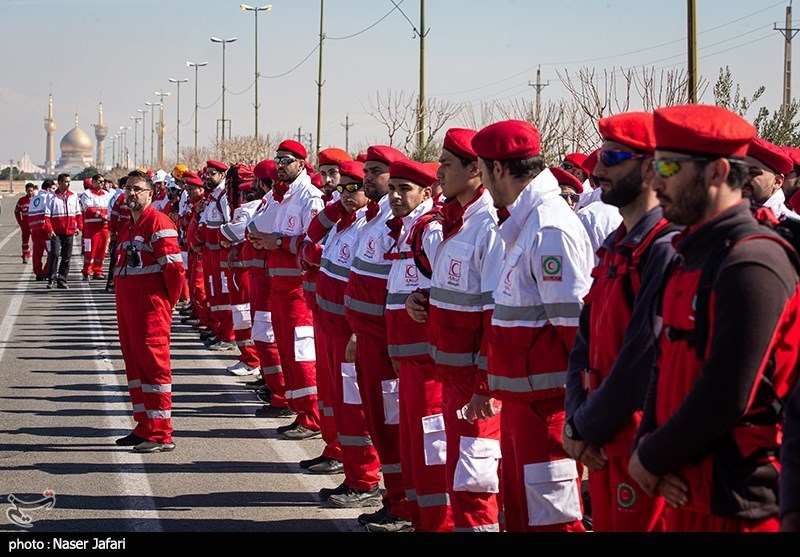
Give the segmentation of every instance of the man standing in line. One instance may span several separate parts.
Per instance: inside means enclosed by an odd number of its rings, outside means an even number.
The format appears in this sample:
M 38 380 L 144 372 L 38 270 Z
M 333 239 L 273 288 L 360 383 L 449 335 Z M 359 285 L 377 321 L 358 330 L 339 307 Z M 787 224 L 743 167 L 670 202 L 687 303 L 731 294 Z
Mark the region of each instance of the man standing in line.
M 36 194 L 36 185 L 30 182 L 25 185 L 25 195 L 20 197 L 17 202 L 15 208 L 15 218 L 21 231 L 22 247 L 22 260 L 23 264 L 27 264 L 31 256 L 30 247 L 30 243 L 31 231 L 28 220 L 28 214 L 31 202 Z
M 49 199 L 45 209 L 44 227 L 51 242 L 51 264 L 48 288 L 53 288 L 55 282 L 58 288 L 63 289 L 69 288 L 67 283 L 72 253 L 73 237 L 82 231 L 83 225 L 80 205 L 77 196 L 70 189 L 71 178 L 69 174 L 63 173 L 58 175 L 57 181 L 58 185 L 56 191 Z
M 80 196 L 82 204 L 84 230 L 83 239 L 83 280 L 95 279 L 102 280 L 106 278 L 102 267 L 109 241 L 109 211 L 112 194 L 103 188 L 106 179 L 100 174 L 95 174 L 91 180 L 91 187 Z
M 173 309 L 179 298 L 185 278 L 176 227 L 170 218 L 152 206 L 153 190 L 146 174 L 134 170 L 128 176 L 126 187 L 126 204 L 131 212 L 131 220 L 121 227 L 118 236 L 116 259 L 115 290 L 118 326 L 136 427 L 130 434 L 115 441 L 118 446 L 133 446 L 135 452 L 148 453 L 171 451 L 176 447 L 172 440 L 171 407 L 172 383 L 170 361 L 170 337 Z
M 51 259 L 51 242 L 45 229 L 44 220 L 46 206 L 52 190 L 56 184 L 51 180 L 46 178 L 42 183 L 41 188 L 33 199 L 31 200 L 28 212 L 28 224 L 31 232 L 33 247 L 33 270 L 37 281 L 42 281 L 47 280 L 50 271 Z M 44 265 L 42 263 L 42 258 L 46 252 L 46 259 Z
M 579 474 L 575 463 L 559 443 L 564 423 L 564 400 L 567 360 L 574 341 L 584 297 L 589 289 L 590 274 L 593 263 L 588 235 L 576 214 L 559 198 L 560 189 L 554 176 L 545 167 L 540 152 L 539 131 L 526 121 L 509 120 L 490 125 L 476 135 L 471 144 L 477 154 L 484 184 L 501 214 L 500 234 L 506 245 L 499 282 L 493 296 L 495 304 L 492 320 L 492 338 L 488 355 L 488 386 L 492 396 L 502 401 L 501 436 L 505 523 L 508 531 L 540 531 L 583 532 Z

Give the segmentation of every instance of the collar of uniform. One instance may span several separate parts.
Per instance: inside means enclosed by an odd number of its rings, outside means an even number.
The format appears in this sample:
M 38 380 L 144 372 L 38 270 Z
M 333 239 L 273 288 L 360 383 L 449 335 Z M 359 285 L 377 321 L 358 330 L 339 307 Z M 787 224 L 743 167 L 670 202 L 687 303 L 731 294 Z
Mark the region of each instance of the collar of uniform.
M 643 216 L 634 226 L 631 231 L 627 232 L 618 245 L 628 247 L 626 248 L 635 249 L 642 242 L 661 219 L 663 214 L 662 206 L 656 206 Z M 603 246 L 612 253 L 614 250 L 614 246 L 616 233 L 611 233 L 606 239 Z M 624 224 L 620 224 L 620 229 L 624 228 Z
M 481 197 L 467 207 L 464 213 L 463 218 L 464 222 L 472 216 L 480 211 L 492 209 L 493 205 L 493 201 L 488 191 L 484 187 L 484 190 Z M 491 211 L 494 216 L 496 216 L 495 212 Z
M 519 234 L 524 224 L 533 212 L 536 207 L 549 197 L 557 197 L 560 192 L 557 179 L 549 170 L 545 169 L 526 186 L 514 202 L 506 208 L 510 216 L 499 229 L 501 237 L 507 242 L 513 242 Z
M 408 231 L 416 220 L 424 214 L 428 212 L 433 208 L 434 201 L 433 199 L 429 199 L 419 205 L 406 216 L 402 218 L 403 224 L 403 230 L 404 232 Z
M 284 199 L 288 198 L 290 197 L 301 189 L 307 186 L 313 187 L 307 172 L 304 168 L 300 173 L 290 185 L 289 188 L 284 195 Z M 314 189 L 318 189 L 315 186 Z
M 687 264 L 692 266 L 696 263 L 700 264 L 707 258 L 709 250 L 717 246 L 729 233 L 731 229 L 747 222 L 757 223 L 752 215 L 748 200 L 744 199 L 693 228 L 687 228 L 675 237 L 673 241 L 677 251 L 683 256 Z

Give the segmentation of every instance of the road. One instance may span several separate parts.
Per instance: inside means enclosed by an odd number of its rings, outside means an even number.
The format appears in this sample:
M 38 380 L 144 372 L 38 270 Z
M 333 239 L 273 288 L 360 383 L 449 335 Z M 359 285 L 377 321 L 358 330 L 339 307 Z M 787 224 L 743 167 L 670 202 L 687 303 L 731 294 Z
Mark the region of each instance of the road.
M 315 476 L 303 473 L 296 462 L 319 455 L 322 449 L 322 440 L 291 441 L 278 439 L 274 429 L 288 421 L 256 418 L 253 414 L 261 402 L 242 384 L 251 378 L 236 378 L 223 369 L 235 361 L 230 353 L 207 352 L 189 327 L 174 323 L 172 340 L 173 392 L 173 420 L 176 451 L 142 456 L 114 445 L 114 439 L 130 432 L 133 427 L 123 361 L 119 348 L 113 295 L 103 291 L 104 284 L 80 281 L 80 254 L 73 256 L 69 290 L 47 290 L 43 283 L 34 281 L 31 266 L 21 264 L 20 238 L 11 209 L 0 214 L 0 479 L 0 531 L 25 531 L 9 519 L 9 494 L 23 501 L 42 499 L 45 490 L 54 492 L 54 508 L 28 510 L 32 532 L 233 531 L 329 532 L 361 530 L 354 518 L 362 511 L 323 508 L 316 497 L 320 487 L 336 487 L 344 476 Z M 4 204 L 13 205 L 10 195 Z

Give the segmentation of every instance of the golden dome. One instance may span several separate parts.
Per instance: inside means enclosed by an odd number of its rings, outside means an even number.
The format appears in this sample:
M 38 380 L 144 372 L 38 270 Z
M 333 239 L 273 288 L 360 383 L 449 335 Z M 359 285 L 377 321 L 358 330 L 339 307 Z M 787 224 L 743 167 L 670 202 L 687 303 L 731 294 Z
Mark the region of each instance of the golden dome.
M 78 126 L 78 117 L 76 113 L 75 120 L 75 127 L 66 134 L 62 139 L 60 143 L 60 148 L 62 155 L 66 153 L 87 154 L 91 157 L 92 147 L 92 142 L 89 136 L 82 130 Z

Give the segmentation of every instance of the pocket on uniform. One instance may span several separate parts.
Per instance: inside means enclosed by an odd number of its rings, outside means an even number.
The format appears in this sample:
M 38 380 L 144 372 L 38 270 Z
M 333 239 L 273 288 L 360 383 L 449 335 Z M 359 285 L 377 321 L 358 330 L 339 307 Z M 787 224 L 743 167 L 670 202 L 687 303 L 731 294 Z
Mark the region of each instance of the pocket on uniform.
M 422 417 L 423 439 L 425 462 L 426 466 L 444 465 L 446 460 L 446 435 L 443 414 L 437 414 L 429 416 Z
M 251 328 L 252 324 L 250 313 L 250 304 L 238 304 L 231 306 L 232 314 L 232 322 L 234 330 L 242 330 Z
M 381 381 L 382 394 L 384 414 L 384 420 L 386 425 L 399 425 L 399 379 L 393 379 L 389 380 Z
M 92 248 L 92 246 L 91 239 L 84 239 L 83 242 L 83 249 L 84 253 L 90 253 Z
M 314 338 L 314 330 L 313 326 L 301 326 L 295 328 L 294 335 L 294 353 L 296 362 L 301 362 L 316 361 Z
M 269 344 L 275 343 L 275 335 L 272 322 L 271 312 L 261 311 L 256 311 L 254 315 L 252 327 L 252 340 L 262 342 Z
M 463 491 L 477 493 L 499 493 L 499 487 L 498 464 L 501 457 L 500 441 L 494 439 L 461 437 L 459 445 L 459 458 L 454 472 L 453 487 L 454 491 Z
M 227 294 L 229 293 L 228 282 L 227 277 L 225 273 L 220 273 L 221 283 L 221 293 L 223 294 Z
M 578 475 L 575 461 L 571 459 L 562 459 L 556 461 L 523 465 L 524 477 L 528 514 L 528 526 L 542 526 L 569 522 L 582 519 L 582 515 L 579 490 L 577 481 Z
M 343 392 L 343 401 L 345 404 L 360 405 L 362 404 L 359 387 L 357 381 L 355 364 L 351 363 L 341 363 L 341 369 Z
M 145 337 L 145 345 L 153 347 L 156 346 L 164 346 L 168 344 L 168 340 L 166 336 L 158 335 L 149 335 Z

